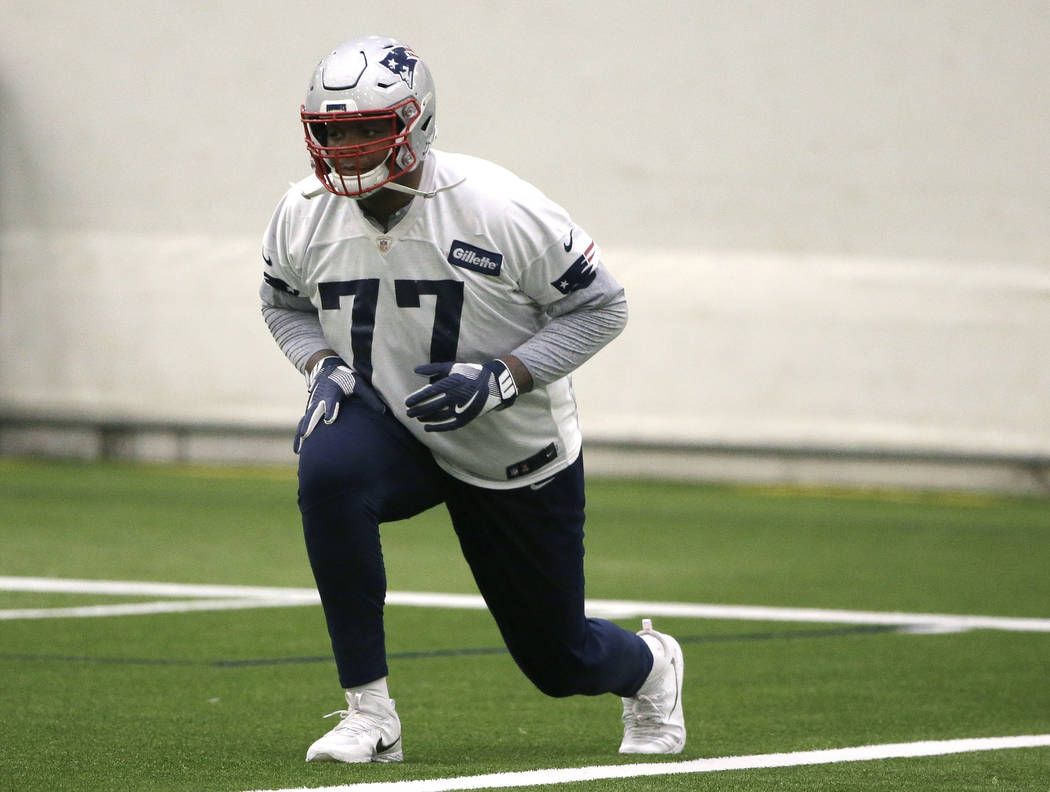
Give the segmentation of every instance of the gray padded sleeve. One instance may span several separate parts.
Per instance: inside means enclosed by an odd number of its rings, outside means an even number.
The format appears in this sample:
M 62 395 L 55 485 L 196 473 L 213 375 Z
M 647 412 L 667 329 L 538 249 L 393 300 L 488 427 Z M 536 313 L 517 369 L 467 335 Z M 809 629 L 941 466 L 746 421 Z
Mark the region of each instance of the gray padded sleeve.
M 330 346 L 324 335 L 316 310 L 309 300 L 281 293 L 264 283 L 259 291 L 262 302 L 262 316 L 280 349 L 296 368 L 305 375 L 305 364 L 313 354 Z
M 628 311 L 624 288 L 603 268 L 599 268 L 595 281 L 585 289 L 574 293 L 548 306 L 547 312 L 552 317 L 550 322 L 531 338 L 511 352 L 524 363 L 537 384 L 547 384 L 571 373 L 623 331 L 627 321 Z

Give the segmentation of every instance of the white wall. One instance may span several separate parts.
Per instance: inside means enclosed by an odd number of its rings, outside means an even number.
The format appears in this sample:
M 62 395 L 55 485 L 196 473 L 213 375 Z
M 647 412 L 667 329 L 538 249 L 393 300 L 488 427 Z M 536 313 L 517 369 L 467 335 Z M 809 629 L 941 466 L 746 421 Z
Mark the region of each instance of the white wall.
M 257 315 L 258 239 L 284 186 L 307 169 L 296 110 L 315 61 L 332 45 L 360 32 L 386 32 L 405 38 L 429 61 L 439 83 L 439 146 L 494 158 L 542 186 L 603 244 L 608 264 L 628 287 L 633 319 L 626 334 L 576 376 L 587 433 L 598 438 L 1050 454 L 1050 91 L 1050 6 L 1040 1 L 702 2 L 616 2 L 406 2 L 390 5 L 262 2 L 111 2 L 103 4 L 0 2 L 0 410 L 290 425 L 301 408 L 302 384 L 273 346 Z

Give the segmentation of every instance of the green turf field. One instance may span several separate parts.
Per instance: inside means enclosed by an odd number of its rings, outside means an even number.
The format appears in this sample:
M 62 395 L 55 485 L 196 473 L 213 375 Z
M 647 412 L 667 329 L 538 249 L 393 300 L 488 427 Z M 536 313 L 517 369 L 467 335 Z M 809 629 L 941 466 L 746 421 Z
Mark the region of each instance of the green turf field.
M 618 756 L 620 702 L 614 696 L 552 700 L 539 694 L 517 673 L 486 611 L 388 606 L 390 685 L 403 721 L 406 761 L 399 765 L 307 765 L 305 747 L 333 724 L 320 717 L 342 706 L 319 605 L 95 617 L 0 618 L 0 790 L 149 790 L 241 792 L 653 761 Z M 1050 501 L 974 495 L 931 495 L 721 487 L 594 480 L 588 489 L 588 594 L 605 599 L 1050 619 Z M 655 626 L 680 638 L 687 663 L 685 702 L 689 744 L 673 761 L 932 740 L 1050 734 L 1050 632 L 995 630 L 921 634 L 875 625 L 663 617 Z M 0 576 L 310 588 L 291 470 L 96 465 L 0 459 Z M 1050 790 L 1050 747 L 926 757 L 580 782 L 542 788 L 560 792 L 626 790 Z M 390 591 L 476 593 L 442 510 L 384 529 Z M 159 601 L 157 596 L 14 591 L 0 587 L 1 612 Z M 620 622 L 637 630 L 635 617 Z

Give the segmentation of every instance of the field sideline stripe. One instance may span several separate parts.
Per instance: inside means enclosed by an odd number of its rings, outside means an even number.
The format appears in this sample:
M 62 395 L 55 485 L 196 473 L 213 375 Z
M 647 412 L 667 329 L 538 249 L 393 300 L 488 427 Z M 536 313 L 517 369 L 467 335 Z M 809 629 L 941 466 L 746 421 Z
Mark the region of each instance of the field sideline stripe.
M 0 619 L 39 618 L 62 616 L 97 616 L 223 609 L 223 601 L 229 602 L 229 608 L 297 606 L 319 604 L 319 598 L 315 589 L 226 585 L 86 580 L 32 577 L 0 576 L 0 591 L 198 598 L 214 601 L 205 605 L 169 602 L 102 605 L 73 608 L 0 610 Z M 1011 631 L 1050 632 L 1050 619 L 1001 617 L 976 615 L 931 614 L 693 603 L 587 599 L 588 615 L 610 618 L 655 617 L 756 621 L 886 625 L 911 627 L 919 631 L 945 632 L 984 629 Z M 484 610 L 486 606 L 480 595 L 392 591 L 386 597 L 387 605 Z
M 367 782 L 315 788 L 300 787 L 277 790 L 257 790 L 253 792 L 439 792 L 499 788 L 515 788 L 610 779 L 771 768 L 902 758 L 922 757 L 974 752 L 1050 746 L 1050 734 L 1038 735 L 959 739 L 888 744 L 797 752 L 725 757 L 674 762 L 629 764 L 534 770 L 449 778 L 378 782 Z

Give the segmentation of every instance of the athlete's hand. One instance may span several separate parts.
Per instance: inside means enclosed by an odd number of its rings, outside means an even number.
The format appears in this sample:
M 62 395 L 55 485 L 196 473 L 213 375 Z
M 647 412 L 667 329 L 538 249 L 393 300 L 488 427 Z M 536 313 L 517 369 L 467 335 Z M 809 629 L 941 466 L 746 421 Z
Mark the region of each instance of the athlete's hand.
M 378 412 L 385 412 L 385 406 L 372 387 L 340 358 L 336 356 L 327 356 L 315 364 L 308 377 L 309 396 L 306 411 L 298 426 L 292 450 L 298 455 L 303 443 L 323 418 L 326 424 L 331 424 L 337 419 L 341 402 L 352 396 L 358 397 L 370 408 Z
M 406 399 L 407 415 L 424 423 L 424 430 L 429 432 L 448 431 L 460 428 L 479 416 L 494 409 L 504 409 L 513 403 L 519 392 L 513 376 L 507 365 L 498 359 L 481 364 L 471 363 L 431 363 L 414 368 L 415 374 L 441 378 L 413 392 Z

